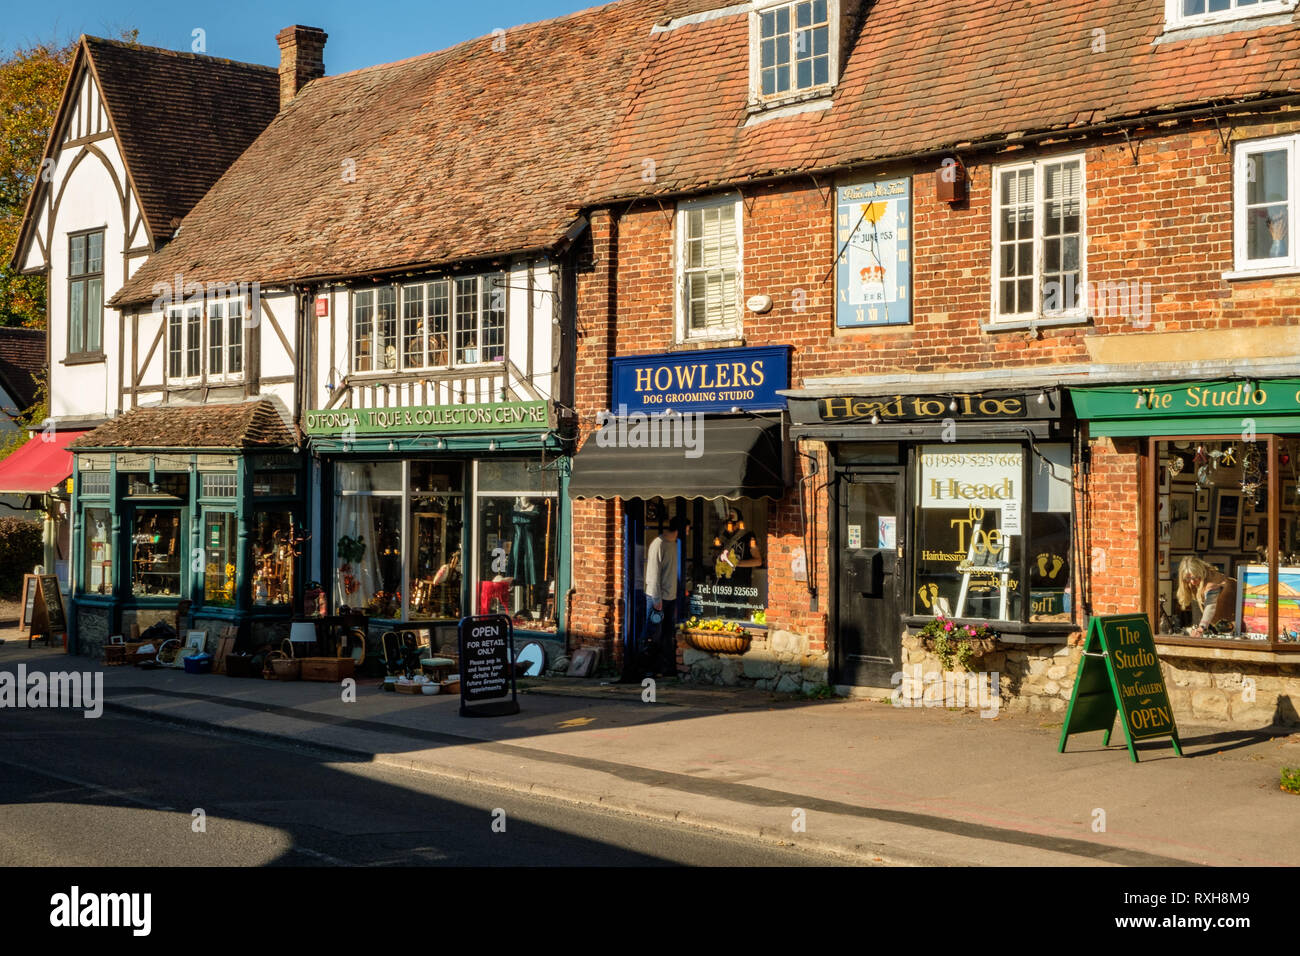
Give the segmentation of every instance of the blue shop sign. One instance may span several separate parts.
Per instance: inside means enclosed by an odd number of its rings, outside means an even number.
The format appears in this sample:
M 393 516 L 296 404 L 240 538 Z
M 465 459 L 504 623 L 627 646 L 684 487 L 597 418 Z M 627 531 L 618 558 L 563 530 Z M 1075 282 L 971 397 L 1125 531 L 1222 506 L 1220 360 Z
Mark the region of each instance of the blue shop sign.
M 772 411 L 786 408 L 786 398 L 776 393 L 789 387 L 790 355 L 794 346 L 783 345 L 620 357 L 613 359 L 613 411 L 617 414 L 662 412 L 666 409 L 682 412 L 728 412 L 737 407 L 749 411 Z

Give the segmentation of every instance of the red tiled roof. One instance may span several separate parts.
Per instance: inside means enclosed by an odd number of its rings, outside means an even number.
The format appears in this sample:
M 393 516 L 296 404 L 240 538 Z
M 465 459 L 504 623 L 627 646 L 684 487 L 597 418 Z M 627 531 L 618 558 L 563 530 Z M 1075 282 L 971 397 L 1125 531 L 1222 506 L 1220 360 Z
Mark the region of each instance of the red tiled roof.
M 429 265 L 551 247 L 576 219 L 573 200 L 583 192 L 604 155 L 618 110 L 657 19 L 710 8 L 711 0 L 624 0 L 607 6 L 517 28 L 409 60 L 316 80 L 306 85 L 186 218 L 180 236 L 138 270 L 113 300 L 114 305 L 148 301 L 154 283 L 169 281 L 177 272 L 196 282 L 260 281 L 265 284 Z
M 831 109 L 766 120 L 744 129 L 748 88 L 748 22 L 744 12 L 656 33 L 629 98 L 606 162 L 584 198 L 593 202 L 702 189 L 743 180 L 874 161 L 1017 133 L 1056 129 L 1162 110 L 1300 90 L 1300 29 L 1294 23 L 1156 44 L 1165 22 L 1161 0 L 972 0 L 959 4 L 917 0 L 875 0 L 847 56 Z M 646 157 L 655 160 L 654 182 L 641 178 Z
M 142 407 L 131 410 L 88 432 L 69 445 L 75 449 L 89 449 L 123 447 L 148 448 L 219 448 L 282 447 L 296 444 L 276 407 L 265 398 L 236 404 Z
M 51 159 L 61 143 L 65 118 L 80 90 L 78 79 L 86 67 L 94 76 L 126 164 L 129 179 L 137 194 L 148 234 L 156 245 L 168 240 L 175 226 L 275 116 L 280 98 L 277 68 L 173 51 L 83 35 L 73 60 L 62 103 L 43 156 Z M 41 179 L 30 194 L 11 263 L 20 270 L 43 191 L 48 187 Z
M 0 327 L 0 384 L 14 401 L 19 412 L 24 411 L 34 403 L 39 381 L 46 368 L 46 334 L 43 330 L 17 327 Z
M 173 221 L 180 221 L 276 115 L 279 102 L 279 84 L 277 68 L 84 36 L 83 41 L 137 191 L 150 232 L 156 240 L 165 240 L 173 233 Z

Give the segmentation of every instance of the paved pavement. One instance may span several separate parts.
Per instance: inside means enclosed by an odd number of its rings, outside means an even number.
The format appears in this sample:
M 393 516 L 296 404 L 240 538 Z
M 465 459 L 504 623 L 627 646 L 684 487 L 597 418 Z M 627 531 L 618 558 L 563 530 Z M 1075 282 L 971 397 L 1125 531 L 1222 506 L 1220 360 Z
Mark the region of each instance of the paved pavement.
M 293 745 L 235 742 L 227 735 L 109 713 L 89 722 L 68 711 L 0 711 L 0 731 L 11 745 L 0 749 L 0 866 L 320 866 L 669 866 L 801 866 L 843 863 L 836 858 L 615 812 L 585 808 L 528 794 L 317 753 Z
M 1140 865 L 1292 865 L 1300 856 L 1300 800 L 1277 787 L 1280 766 L 1300 766 L 1300 737 L 1183 726 L 1183 759 L 1162 742 L 1140 745 L 1141 764 L 1132 765 L 1121 742 L 1103 750 L 1098 733 L 1072 738 L 1064 756 L 1056 752 L 1061 723 L 1056 715 L 979 716 L 975 711 L 897 708 L 872 700 L 801 701 L 748 690 L 701 688 L 660 682 L 654 703 L 642 702 L 639 689 L 567 680 L 528 682 L 514 718 L 461 719 L 456 697 L 407 697 L 360 684 L 355 702 L 344 702 L 337 685 L 273 682 L 120 667 L 104 669 L 109 709 L 181 724 L 289 740 L 379 764 L 520 791 L 590 807 L 612 808 L 666 821 L 700 825 L 751 838 L 846 854 L 861 861 L 912 864 Z M 86 660 L 7 643 L 0 647 L 0 670 L 24 660 L 52 668 L 101 669 Z

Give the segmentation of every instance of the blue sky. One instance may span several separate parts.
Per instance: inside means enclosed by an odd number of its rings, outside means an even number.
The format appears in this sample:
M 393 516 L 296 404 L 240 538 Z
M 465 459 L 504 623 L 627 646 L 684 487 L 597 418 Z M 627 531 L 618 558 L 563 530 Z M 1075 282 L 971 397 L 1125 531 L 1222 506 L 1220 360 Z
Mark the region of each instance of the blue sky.
M 74 39 L 81 33 L 111 37 L 137 27 L 142 44 L 189 51 L 192 47 L 195 28 L 205 30 L 207 54 L 275 66 L 279 55 L 273 36 L 286 25 L 299 24 L 321 27 L 329 36 L 325 52 L 326 71 L 331 75 L 429 52 L 502 28 L 557 16 L 600 4 L 598 0 L 354 0 L 57 0 L 53 3 L 9 3 L 0 22 L 0 56 L 41 41 Z

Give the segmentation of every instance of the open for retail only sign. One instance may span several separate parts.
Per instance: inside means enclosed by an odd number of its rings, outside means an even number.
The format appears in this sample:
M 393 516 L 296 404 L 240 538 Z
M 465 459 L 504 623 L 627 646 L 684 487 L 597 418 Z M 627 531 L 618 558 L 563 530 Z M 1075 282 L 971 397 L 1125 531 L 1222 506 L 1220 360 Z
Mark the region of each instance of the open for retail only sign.
M 512 622 L 506 615 L 466 617 L 459 622 L 458 634 L 461 695 L 460 715 L 466 717 L 505 716 L 519 713 L 514 671 Z
M 1131 760 L 1138 762 L 1135 741 L 1168 737 L 1177 755 L 1182 755 L 1177 729 L 1147 616 L 1140 614 L 1092 617 L 1058 748 L 1063 753 L 1069 735 L 1098 730 L 1104 731 L 1103 746 L 1108 746 L 1116 715 L 1121 715 Z

